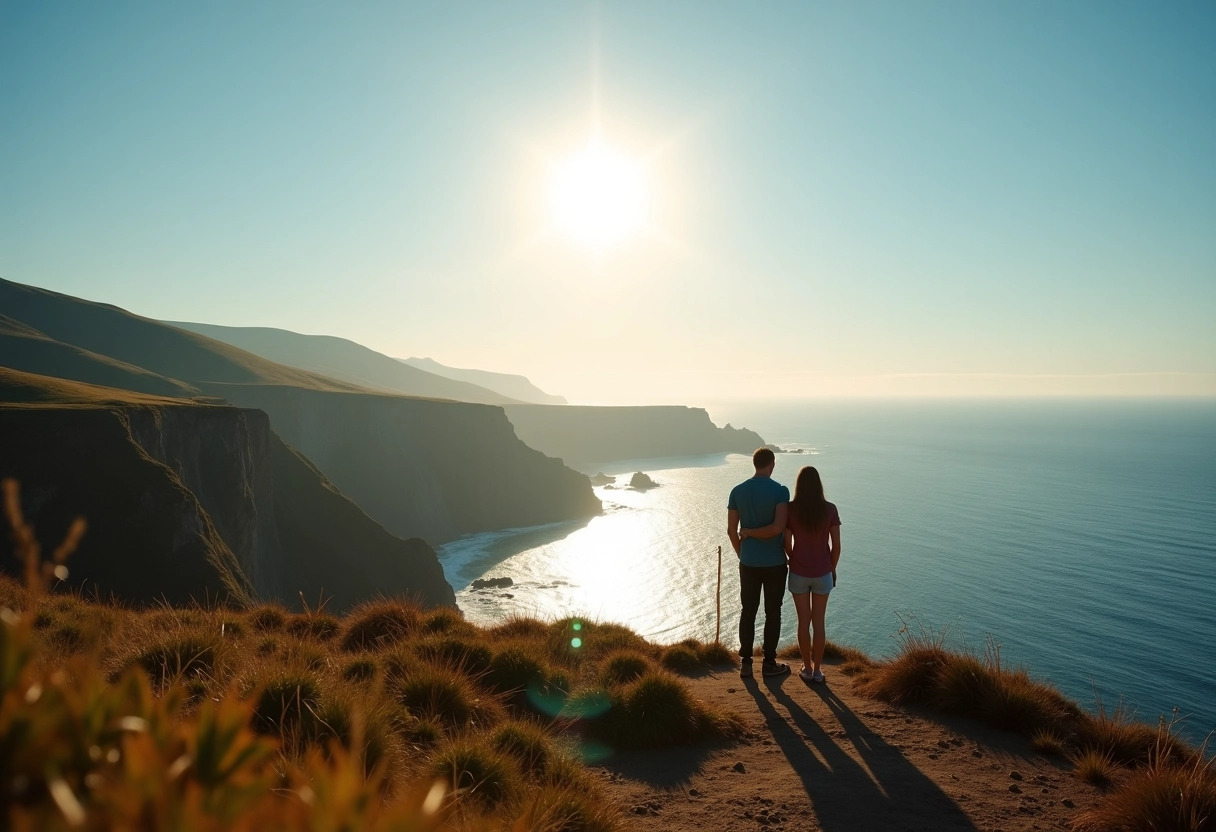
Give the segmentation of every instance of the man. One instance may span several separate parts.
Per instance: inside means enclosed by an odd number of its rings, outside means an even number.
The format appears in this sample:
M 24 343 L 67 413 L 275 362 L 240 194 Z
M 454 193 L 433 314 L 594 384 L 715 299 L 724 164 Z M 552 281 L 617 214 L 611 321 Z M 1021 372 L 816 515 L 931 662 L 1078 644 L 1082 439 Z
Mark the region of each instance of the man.
M 753 676 L 752 664 L 756 618 L 762 593 L 764 598 L 765 620 L 763 635 L 763 676 L 776 676 L 789 672 L 789 666 L 775 660 L 781 627 L 780 617 L 787 571 L 782 532 L 785 528 L 790 497 L 788 489 L 772 479 L 776 456 L 769 448 L 759 448 L 753 454 L 754 476 L 732 489 L 728 503 L 728 535 L 739 560 L 742 611 L 739 632 L 741 665 L 739 674 L 745 679 Z M 740 537 L 740 528 L 751 530 L 745 537 Z

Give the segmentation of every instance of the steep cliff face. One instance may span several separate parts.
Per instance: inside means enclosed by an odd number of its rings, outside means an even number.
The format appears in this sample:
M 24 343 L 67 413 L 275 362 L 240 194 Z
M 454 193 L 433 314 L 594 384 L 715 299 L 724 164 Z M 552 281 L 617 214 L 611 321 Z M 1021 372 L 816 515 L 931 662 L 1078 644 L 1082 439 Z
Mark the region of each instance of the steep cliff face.
M 133 601 L 151 601 L 160 598 L 179 604 L 194 599 L 232 598 L 246 602 L 255 595 L 254 588 L 197 497 L 173 471 L 150 456 L 130 434 L 128 414 L 119 409 L 65 408 L 0 409 L 0 476 L 16 478 L 22 485 L 22 508 L 49 552 L 75 517 L 83 514 L 90 527 L 69 565 L 69 585 Z M 16 569 L 16 563 L 6 556 L 2 568 Z
M 133 441 L 153 459 L 168 467 L 199 501 L 259 598 L 282 598 L 286 592 L 281 580 L 284 572 L 273 507 L 276 501 L 271 453 L 271 433 L 267 417 L 261 412 L 222 407 L 129 408 L 114 412 L 125 423 Z
M 168 601 L 181 604 L 191 599 L 278 600 L 296 606 L 301 592 L 311 603 L 324 596 L 335 611 L 380 594 L 413 596 L 426 605 L 455 603 L 433 549 L 420 540 L 404 541 L 391 536 L 272 433 L 265 413 L 228 407 L 183 405 L 72 405 L 0 407 L 0 475 L 21 481 L 24 511 L 49 547 L 77 514 L 86 516 L 90 529 L 69 564 L 71 585 L 134 602 Z M 14 570 L 18 564 L 7 560 L 0 568 Z
M 208 390 L 238 405 L 266 411 L 277 434 L 308 457 L 337 487 L 395 535 L 439 542 L 474 532 L 545 523 L 593 515 L 602 509 L 586 477 L 521 442 L 501 408 L 486 405 L 364 394 L 336 393 L 266 385 L 206 385 Z
M 721 453 L 751 453 L 766 442 L 752 430 L 731 427 L 717 428 L 704 409 L 678 406 L 600 407 L 578 406 L 511 405 L 504 408 L 520 439 L 530 446 L 573 465 L 629 459 Z

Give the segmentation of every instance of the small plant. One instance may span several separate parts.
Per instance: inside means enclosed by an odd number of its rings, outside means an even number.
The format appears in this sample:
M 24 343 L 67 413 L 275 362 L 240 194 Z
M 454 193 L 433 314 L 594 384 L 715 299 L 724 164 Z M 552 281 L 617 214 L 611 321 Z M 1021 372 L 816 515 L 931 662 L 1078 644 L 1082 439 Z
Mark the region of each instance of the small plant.
M 662 652 L 661 662 L 667 669 L 681 673 L 691 673 L 701 669 L 701 661 L 697 652 L 685 644 L 678 644 L 667 648 Z
M 466 673 L 479 674 L 487 670 L 491 663 L 493 654 L 489 648 L 475 641 L 449 637 L 419 642 L 415 647 L 416 652 L 422 657 L 439 664 L 443 664 Z
M 253 725 L 260 733 L 280 736 L 287 741 L 296 733 L 310 728 L 321 699 L 321 691 L 316 681 L 312 676 L 300 674 L 286 674 L 269 681 L 258 695 L 253 715 Z
M 493 701 L 478 693 L 467 676 L 452 673 L 450 669 L 436 667 L 428 664 L 421 664 L 409 671 L 399 683 L 399 701 L 415 716 L 432 718 L 446 726 L 453 727 L 463 727 L 472 724 L 489 724 L 497 721 L 500 716 Z
M 1179 760 L 1177 754 L 1161 749 L 1146 767 L 1129 775 L 1102 803 L 1078 817 L 1073 828 L 1079 832 L 1104 832 L 1108 830 L 1206 830 L 1216 817 L 1216 772 L 1211 759 L 1207 759 L 1202 748 L 1188 760 Z
M 1030 747 L 1035 751 L 1046 756 L 1059 756 L 1064 753 L 1065 742 L 1059 735 L 1050 729 L 1044 728 L 1034 732 L 1030 739 Z
M 427 748 L 435 746 L 444 738 L 446 733 L 442 724 L 430 717 L 410 718 L 400 731 L 407 742 L 416 747 Z
M 378 650 L 391 646 L 404 639 L 418 627 L 420 615 L 417 607 L 403 602 L 393 601 L 375 601 L 359 605 L 347 617 L 347 623 L 341 635 L 342 649 L 349 651 Z
M 714 713 L 693 698 L 684 684 L 667 673 L 652 670 L 627 687 L 609 690 L 610 710 L 601 718 L 591 720 L 588 727 L 593 734 L 619 748 L 643 748 L 687 744 L 703 737 L 724 731 L 726 726 Z
M 459 611 L 448 607 L 443 607 L 426 615 L 422 622 L 422 628 L 425 632 L 434 634 L 441 633 L 447 633 L 465 626 L 466 622 Z
M 545 666 L 524 647 L 519 645 L 510 645 L 494 653 L 489 662 L 482 682 L 491 689 L 502 694 L 513 694 L 526 692 L 529 688 L 539 686 L 545 682 L 547 674 Z
M 1112 782 L 1116 769 L 1115 765 L 1109 753 L 1091 749 L 1082 752 L 1073 759 L 1075 774 L 1081 779 L 1100 788 L 1104 788 Z
M 141 667 L 154 679 L 164 683 L 188 674 L 206 674 L 213 675 L 216 669 L 217 642 L 205 634 L 195 632 L 171 636 L 153 644 L 137 653 L 132 660 Z
M 651 662 L 643 655 L 634 651 L 620 650 L 612 653 L 607 656 L 601 666 L 601 678 L 605 685 L 621 685 L 631 683 L 653 668 Z
M 288 633 L 297 638 L 319 641 L 327 641 L 335 637 L 341 628 L 337 619 L 332 616 L 324 614 L 306 614 L 294 616 L 287 622 L 286 628 Z
M 701 663 L 707 666 L 715 666 L 734 663 L 737 659 L 737 654 L 720 642 L 709 642 L 699 646 L 698 653 Z
M 247 615 L 247 619 L 254 630 L 261 632 L 276 632 L 282 629 L 287 619 L 287 612 L 282 607 L 275 605 L 264 605 L 251 610 Z
M 459 799 L 472 801 L 486 808 L 494 808 L 510 801 L 520 791 L 520 779 L 517 767 L 509 756 L 466 739 L 460 739 L 439 748 L 432 759 L 431 772 L 434 776 L 446 778 Z
M 497 727 L 490 740 L 491 747 L 515 759 L 524 775 L 534 779 L 544 777 L 557 753 L 550 738 L 543 729 L 536 725 L 520 722 L 509 722 Z
M 377 665 L 374 659 L 367 657 L 351 659 L 344 666 L 342 670 L 342 678 L 348 681 L 359 682 L 369 681 L 375 677 L 377 670 Z

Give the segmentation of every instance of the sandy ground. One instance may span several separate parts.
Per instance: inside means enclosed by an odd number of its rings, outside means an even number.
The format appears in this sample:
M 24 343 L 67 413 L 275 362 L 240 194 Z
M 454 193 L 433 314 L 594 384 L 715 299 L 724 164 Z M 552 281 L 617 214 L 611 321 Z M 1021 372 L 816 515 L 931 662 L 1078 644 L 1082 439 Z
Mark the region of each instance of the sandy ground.
M 1071 774 L 1066 762 L 1034 754 L 1022 738 L 967 721 L 885 705 L 853 693 L 851 680 L 827 666 L 828 684 L 808 686 L 795 675 L 744 681 L 728 669 L 688 680 L 696 697 L 728 709 L 743 717 L 747 732 L 740 741 L 613 756 L 595 768 L 626 811 L 629 828 L 644 830 L 751 830 L 1058 830 L 1070 828 L 1070 819 L 1098 802 L 1101 793 Z

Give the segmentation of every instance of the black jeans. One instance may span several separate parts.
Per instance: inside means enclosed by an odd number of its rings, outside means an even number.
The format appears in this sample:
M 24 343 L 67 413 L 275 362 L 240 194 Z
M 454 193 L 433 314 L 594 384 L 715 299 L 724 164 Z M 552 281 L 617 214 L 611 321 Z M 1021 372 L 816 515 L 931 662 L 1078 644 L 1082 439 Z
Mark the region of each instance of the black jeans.
M 756 618 L 762 593 L 764 597 L 765 620 L 763 638 L 763 652 L 765 661 L 775 661 L 781 628 L 781 607 L 784 599 L 787 570 L 787 565 L 759 567 L 740 564 L 740 589 L 742 608 L 739 632 L 740 656 L 746 660 L 752 657 L 754 647 Z

